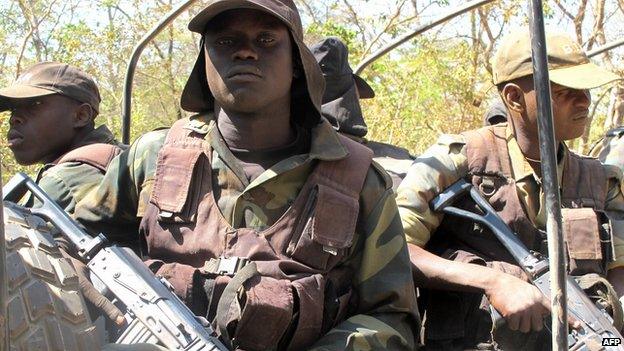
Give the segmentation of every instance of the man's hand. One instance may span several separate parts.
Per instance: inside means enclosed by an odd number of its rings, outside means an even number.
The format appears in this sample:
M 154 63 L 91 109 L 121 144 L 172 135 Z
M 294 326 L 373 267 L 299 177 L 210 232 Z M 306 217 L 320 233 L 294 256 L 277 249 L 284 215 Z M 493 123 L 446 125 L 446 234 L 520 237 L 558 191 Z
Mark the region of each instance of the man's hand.
M 485 289 L 485 293 L 491 305 L 506 319 L 509 329 L 526 333 L 530 331 L 541 331 L 544 325 L 543 321 L 544 317 L 550 314 L 550 303 L 540 290 L 534 286 L 520 279 L 510 275 L 502 273 L 489 288 Z M 569 323 L 572 328 L 576 328 L 580 327 L 580 323 L 569 316 Z
M 85 299 L 94 306 L 113 322 L 119 326 L 123 326 L 126 322 L 125 318 L 120 310 L 94 287 L 88 277 L 89 273 L 88 269 L 84 263 L 68 254 L 64 250 L 60 250 L 67 259 L 71 262 L 75 269 L 79 280 L 80 289 Z

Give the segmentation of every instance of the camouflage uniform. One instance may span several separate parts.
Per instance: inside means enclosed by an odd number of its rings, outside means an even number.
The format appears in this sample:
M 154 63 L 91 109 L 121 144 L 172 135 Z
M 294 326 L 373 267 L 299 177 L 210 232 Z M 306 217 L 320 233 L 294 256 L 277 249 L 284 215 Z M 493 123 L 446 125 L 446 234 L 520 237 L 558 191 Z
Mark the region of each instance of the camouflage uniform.
M 367 349 L 411 349 L 415 348 L 413 331 L 418 330 L 419 318 L 415 308 L 415 299 L 405 241 L 400 235 L 402 231 L 389 179 L 377 164 L 373 164 L 369 170 L 360 197 L 360 211 L 354 243 L 343 264 L 352 266 L 355 272 L 352 278 L 357 297 L 356 306 L 346 320 L 327 333 L 313 348 L 320 350 Z M 233 157 L 211 117 L 194 116 L 187 127 L 206 132 L 205 138 L 212 148 L 212 162 L 214 194 L 220 210 L 227 221 L 235 228 L 246 227 L 261 230 L 276 222 L 289 207 L 317 162 L 321 160 L 334 160 L 346 157 L 346 152 L 329 124 L 321 124 L 311 130 L 311 150 L 309 154 L 294 156 L 280 162 L 249 183 L 237 161 Z M 138 238 L 128 233 L 136 233 L 143 214 L 147 206 L 154 183 L 158 150 L 162 147 L 167 130 L 147 133 L 136 141 L 129 149 L 114 160 L 101 185 L 78 205 L 75 216 L 89 228 L 106 233 L 111 240 L 133 245 Z
M 469 180 L 482 179 L 482 191 L 502 216 L 514 212 L 513 208 L 523 210 L 526 222 L 517 221 L 523 216 L 518 214 L 510 225 L 529 249 L 547 254 L 543 233 L 546 222 L 544 195 L 539 179 L 523 155 L 510 127 L 502 124 L 503 132 L 496 132 L 506 137 L 500 142 L 506 145 L 510 163 L 511 180 L 504 184 L 512 184 L 509 189 L 517 193 L 518 206 L 514 206 L 514 199 L 504 194 L 503 186 L 493 185 L 491 192 L 487 180 L 493 180 L 493 184 L 498 184 L 499 175 L 483 175 L 469 171 L 478 158 L 469 159 L 467 141 L 463 135 L 444 135 L 418 159 L 399 188 L 397 201 L 408 243 L 423 247 L 446 258 L 461 262 L 485 265 L 526 280 L 518 267 L 509 265 L 514 262 L 496 240 L 475 224 L 431 211 L 428 204 L 439 192 L 461 178 Z M 433 349 L 463 347 L 486 347 L 493 333 L 495 341 L 503 348 L 541 349 L 539 345 L 549 347 L 549 336 L 544 333 L 533 333 L 525 334 L 512 331 L 507 328 L 493 328 L 489 313 L 489 301 L 479 293 L 465 293 L 424 291 L 421 295 L 427 307 L 426 344 Z M 624 266 L 624 198 L 620 186 L 622 175 L 618 168 L 603 165 L 607 185 L 591 184 L 597 187 L 606 186 L 606 196 L 603 211 L 608 216 L 613 229 L 612 238 L 615 260 L 603 259 L 611 254 L 593 256 L 602 258 L 596 271 L 604 274 L 604 264 L 610 269 Z M 571 151 L 561 142 L 559 156 L 558 173 L 559 181 L 565 184 L 564 174 L 572 173 L 565 166 Z M 579 249 L 575 243 L 580 240 L 567 240 L 570 257 L 574 257 Z M 495 127 L 487 127 L 480 130 L 485 135 Z M 454 306 L 455 313 L 449 313 L 448 306 Z M 610 285 L 602 279 L 601 283 L 609 289 Z M 609 296 L 611 302 L 617 301 L 616 296 Z M 589 245 L 586 241 L 582 250 L 586 250 Z M 577 266 L 570 262 L 570 269 Z
M 75 160 L 73 161 L 47 164 L 39 170 L 37 177 L 37 182 L 41 188 L 65 210 L 69 213 L 73 213 L 76 203 L 79 201 L 90 191 L 99 184 L 103 176 L 103 170 L 99 169 L 88 163 Z M 117 146 L 121 148 L 122 144 L 115 140 L 114 136 L 106 126 L 100 126 L 87 135 L 80 144 L 75 146 L 74 150 L 87 145 L 98 144 L 108 144 Z
M 595 157 L 602 161 L 604 163 L 619 167 L 624 172 L 624 143 L 622 143 L 622 137 L 624 134 L 624 129 L 620 128 L 615 128 L 607 132 L 603 138 L 594 144 L 589 153 L 590 156 Z
M 400 187 L 397 201 L 408 243 L 422 247 L 426 245 L 444 218 L 443 214 L 432 211 L 427 204 L 439 193 L 459 179 L 469 176 L 464 136 L 460 135 L 442 135 L 438 141 L 420 156 L 417 161 L 410 169 L 407 176 Z M 507 126 L 507 143 L 512 166 L 512 173 L 515 180 L 518 194 L 528 218 L 539 229 L 545 229 L 546 216 L 544 204 L 544 194 L 538 177 L 534 172 L 522 153 L 512 132 L 511 127 Z M 624 266 L 624 196 L 620 187 L 622 174 L 616 167 L 604 165 L 609 184 L 605 208 L 614 227 L 613 235 L 616 260 L 608 265 L 610 269 Z M 563 164 L 558 164 L 558 175 L 560 183 L 563 171 Z M 560 147 L 563 153 L 572 152 L 561 142 Z

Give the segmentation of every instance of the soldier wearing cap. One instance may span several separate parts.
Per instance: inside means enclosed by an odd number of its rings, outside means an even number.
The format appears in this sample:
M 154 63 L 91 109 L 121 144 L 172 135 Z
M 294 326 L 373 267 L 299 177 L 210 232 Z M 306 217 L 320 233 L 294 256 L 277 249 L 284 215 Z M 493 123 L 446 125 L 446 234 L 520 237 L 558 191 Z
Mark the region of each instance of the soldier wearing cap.
M 434 349 L 494 348 L 511 349 L 538 349 L 550 346 L 549 335 L 543 331 L 543 317 L 549 314 L 549 301 L 534 287 L 528 283 L 523 273 L 499 242 L 489 231 L 476 224 L 432 212 L 427 204 L 442 190 L 462 177 L 474 184 L 529 249 L 546 254 L 544 195 L 540 180 L 540 161 L 535 93 L 533 88 L 530 37 L 527 29 L 510 35 L 503 40 L 493 61 L 494 81 L 509 113 L 509 122 L 466 132 L 459 135 L 444 135 L 416 161 L 399 187 L 397 200 L 406 233 L 416 282 L 429 289 L 424 291 L 423 303 L 426 307 L 425 344 Z M 564 141 L 580 137 L 587 121 L 590 98 L 589 89 L 615 81 L 619 77 L 591 63 L 578 44 L 566 35 L 550 33 L 547 38 L 556 140 L 558 144 L 558 167 L 569 270 L 570 274 L 585 277 L 583 285 L 602 290 L 613 309 L 616 325 L 621 327 L 621 308 L 617 300 L 624 292 L 624 199 L 620 186 L 621 172 L 614 167 L 602 165 L 598 160 L 577 155 L 567 148 Z M 506 326 L 493 328 L 490 312 L 492 306 L 506 319 Z M 601 225 L 610 221 L 612 233 L 606 232 Z M 458 206 L 472 206 L 467 200 Z
M 113 135 L 105 125 L 95 128 L 95 119 L 99 112 L 100 96 L 97 85 L 91 77 L 76 67 L 67 64 L 54 62 L 42 62 L 34 65 L 25 70 L 11 86 L 0 89 L 0 111 L 10 110 L 9 129 L 7 136 L 8 144 L 16 159 L 22 165 L 42 164 L 36 179 L 40 187 L 66 211 L 72 213 L 78 201 L 99 184 L 111 160 L 121 152 L 123 145 L 116 141 Z M 121 313 L 91 286 L 82 284 L 81 289 L 86 300 L 108 314 L 122 319 Z M 86 269 L 81 262 L 67 256 L 73 263 L 78 273 L 84 276 Z M 23 200 L 24 204 L 30 206 L 37 201 L 32 196 Z
M 8 145 L 20 165 L 44 164 L 37 177 L 38 184 L 66 210 L 71 212 L 78 200 L 99 182 L 109 161 L 120 152 L 120 145 L 109 130 L 104 126 L 95 128 L 95 118 L 99 113 L 100 96 L 97 86 L 91 77 L 77 68 L 66 64 L 53 62 L 46 62 L 33 65 L 23 72 L 11 86 L 0 89 L 0 111 L 10 110 L 9 129 L 7 136 Z
M 325 80 L 313 56 L 303 42 L 303 32 L 297 8 L 291 0 L 213 0 L 189 23 L 189 29 L 202 35 L 202 49 L 181 97 L 182 108 L 197 114 L 177 122 L 170 129 L 145 134 L 115 160 L 98 188 L 77 205 L 76 216 L 87 227 L 105 233 L 111 240 L 131 245 L 143 241 L 143 250 L 150 258 L 148 265 L 158 274 L 170 280 L 176 292 L 196 314 L 209 317 L 222 340 L 233 349 L 274 350 L 414 349 L 419 323 L 406 243 L 388 175 L 371 161 L 372 152 L 360 144 L 338 134 L 320 115 Z
M 323 97 L 322 114 L 332 125 L 337 131 L 361 143 L 371 149 L 374 155 L 373 159 L 383 167 L 392 178 L 394 191 L 396 189 L 405 175 L 414 158 L 406 149 L 384 143 L 366 140 L 367 126 L 362 115 L 359 99 L 367 99 L 374 98 L 375 94 L 373 90 L 365 80 L 353 73 L 348 61 L 348 48 L 339 38 L 331 37 L 322 40 L 310 48 L 320 66 L 326 81 L 326 89 Z

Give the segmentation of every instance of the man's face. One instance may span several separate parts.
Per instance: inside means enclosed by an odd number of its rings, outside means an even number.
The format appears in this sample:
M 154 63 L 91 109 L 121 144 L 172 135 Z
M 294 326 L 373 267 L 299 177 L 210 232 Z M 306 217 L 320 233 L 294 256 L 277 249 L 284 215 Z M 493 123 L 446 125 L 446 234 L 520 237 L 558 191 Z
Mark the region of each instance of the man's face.
M 574 139 L 580 137 L 583 133 L 588 119 L 591 97 L 588 90 L 578 90 L 562 86 L 555 83 L 551 83 L 551 88 L 553 117 L 555 132 L 555 136 L 558 141 L 562 141 Z M 527 116 L 535 126 L 537 132 L 537 108 L 535 92 L 532 88 L 531 90 L 525 93 L 525 97 Z
M 80 104 L 66 97 L 59 95 L 50 95 L 37 98 L 16 100 L 12 105 L 11 114 L 9 121 L 10 127 L 7 136 L 8 143 L 18 163 L 22 165 L 31 165 L 37 163 L 45 163 L 50 162 L 67 151 L 71 144 L 76 132 L 74 128 L 72 115 Z
M 292 45 L 287 27 L 277 19 L 261 11 L 242 9 L 227 11 L 212 20 L 205 35 L 206 69 L 207 81 L 218 105 L 227 110 L 245 113 L 252 113 L 276 103 L 290 103 L 290 93 L 293 76 Z

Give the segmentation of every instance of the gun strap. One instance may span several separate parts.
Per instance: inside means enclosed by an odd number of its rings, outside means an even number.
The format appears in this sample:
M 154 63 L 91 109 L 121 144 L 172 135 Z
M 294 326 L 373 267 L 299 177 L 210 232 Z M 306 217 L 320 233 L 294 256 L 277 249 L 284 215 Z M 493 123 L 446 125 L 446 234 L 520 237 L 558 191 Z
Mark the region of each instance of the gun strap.
M 228 325 L 230 321 L 237 320 L 240 316 L 242 312 L 240 304 L 238 300 L 238 293 L 244 283 L 253 277 L 258 274 L 257 267 L 254 261 L 243 267 L 232 279 L 228 284 L 224 290 L 219 301 L 215 317 L 215 321 L 216 327 L 223 341 L 229 349 L 233 349 L 233 341 L 230 336 L 228 330 Z
M 588 296 L 593 301 L 601 305 L 608 304 L 605 308 L 610 308 L 611 316 L 613 320 L 613 326 L 620 332 L 624 326 L 624 314 L 621 303 L 615 290 L 611 283 L 606 279 L 595 273 L 591 273 L 580 276 L 574 277 L 580 287 Z

